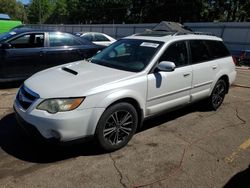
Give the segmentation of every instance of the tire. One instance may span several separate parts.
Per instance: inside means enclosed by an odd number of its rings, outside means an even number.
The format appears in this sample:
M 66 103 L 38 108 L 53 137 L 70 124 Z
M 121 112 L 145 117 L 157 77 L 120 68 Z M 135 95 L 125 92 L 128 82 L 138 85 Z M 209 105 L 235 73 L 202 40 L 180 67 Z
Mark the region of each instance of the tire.
M 106 151 L 112 151 L 117 150 L 125 146 L 130 140 L 136 131 L 138 123 L 138 116 L 136 110 L 131 104 L 123 102 L 115 104 L 114 105 L 106 109 L 105 111 L 99 120 L 96 130 L 95 135 L 98 142 L 102 149 Z
M 212 92 L 208 100 L 208 107 L 213 110 L 217 110 L 221 105 L 223 102 L 224 98 L 226 94 L 227 88 L 226 82 L 222 79 L 221 79 L 219 80 L 218 80 L 214 87 Z

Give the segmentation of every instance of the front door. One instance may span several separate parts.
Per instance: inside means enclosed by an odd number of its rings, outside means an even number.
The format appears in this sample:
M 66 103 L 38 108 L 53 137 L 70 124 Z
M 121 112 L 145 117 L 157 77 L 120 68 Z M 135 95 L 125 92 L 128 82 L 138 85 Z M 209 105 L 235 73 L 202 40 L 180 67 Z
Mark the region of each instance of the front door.
M 180 41 L 174 43 L 169 46 L 161 57 L 158 62 L 165 61 L 170 61 L 175 63 L 176 67 L 175 71 L 169 72 L 157 71 L 157 70 L 153 72 L 148 75 L 148 89 L 147 102 L 146 106 L 147 110 L 146 115 L 151 115 L 159 112 L 165 110 L 189 103 L 190 101 L 190 94 L 192 79 L 192 66 L 189 64 L 187 48 L 187 45 L 185 41 Z
M 15 78 L 26 77 L 31 75 L 40 70 L 41 70 L 42 66 L 43 58 L 43 52 L 42 54 L 44 43 L 44 34 L 42 33 L 37 34 L 31 33 L 27 34 L 26 34 L 7 42 L 11 44 L 11 48 L 9 49 L 3 49 L 2 52 L 2 60 L 1 67 L 2 77 L 7 78 Z

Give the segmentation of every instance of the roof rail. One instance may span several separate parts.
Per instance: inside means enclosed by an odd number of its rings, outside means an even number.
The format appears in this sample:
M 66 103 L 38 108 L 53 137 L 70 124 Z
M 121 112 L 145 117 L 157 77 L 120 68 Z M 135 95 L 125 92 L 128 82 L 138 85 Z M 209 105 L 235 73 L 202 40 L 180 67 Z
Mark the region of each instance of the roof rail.
M 187 32 L 179 31 L 174 33 L 173 32 L 172 36 L 185 35 L 191 34 L 198 35 L 203 35 L 216 36 L 212 33 L 206 32 Z
M 187 32 L 179 31 L 174 33 L 173 32 L 172 36 L 185 35 L 191 34 L 193 33 Z
M 193 33 L 193 34 L 198 35 L 205 35 L 216 36 L 212 33 L 208 32 L 200 32 L 196 31 L 194 32 Z

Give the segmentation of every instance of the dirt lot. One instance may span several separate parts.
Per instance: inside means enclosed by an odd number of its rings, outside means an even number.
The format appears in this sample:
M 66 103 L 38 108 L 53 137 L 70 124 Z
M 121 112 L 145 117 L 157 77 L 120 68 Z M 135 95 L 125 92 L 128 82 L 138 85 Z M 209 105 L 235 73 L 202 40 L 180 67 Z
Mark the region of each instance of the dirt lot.
M 148 120 L 144 124 L 144 129 L 136 134 L 128 146 L 118 151 L 108 154 L 98 150 L 94 142 L 61 147 L 51 147 L 35 143 L 20 131 L 14 117 L 12 106 L 17 89 L 5 85 L 0 90 L 0 187 L 112 187 L 116 188 L 121 187 L 193 187 L 250 187 L 250 89 L 233 86 L 226 98 L 223 105 L 218 111 L 205 111 L 201 105 L 195 105 Z M 236 84 L 250 86 L 250 70 L 238 70 L 238 76 Z

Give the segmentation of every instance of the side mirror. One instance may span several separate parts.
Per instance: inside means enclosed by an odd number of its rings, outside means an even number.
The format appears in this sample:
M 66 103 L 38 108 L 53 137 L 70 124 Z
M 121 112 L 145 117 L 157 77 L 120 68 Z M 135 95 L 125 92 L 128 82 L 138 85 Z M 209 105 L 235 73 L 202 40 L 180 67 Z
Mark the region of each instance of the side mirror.
M 11 44 L 7 43 L 1 43 L 0 46 L 1 49 L 10 49 L 11 48 Z
M 168 61 L 163 61 L 159 63 L 157 67 L 157 68 L 159 71 L 170 72 L 174 71 L 176 67 L 175 63 Z

